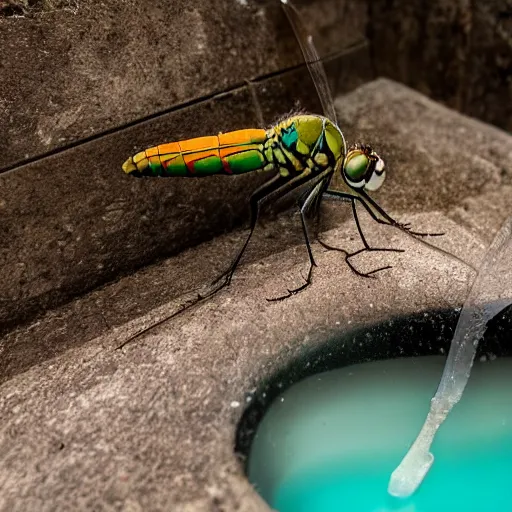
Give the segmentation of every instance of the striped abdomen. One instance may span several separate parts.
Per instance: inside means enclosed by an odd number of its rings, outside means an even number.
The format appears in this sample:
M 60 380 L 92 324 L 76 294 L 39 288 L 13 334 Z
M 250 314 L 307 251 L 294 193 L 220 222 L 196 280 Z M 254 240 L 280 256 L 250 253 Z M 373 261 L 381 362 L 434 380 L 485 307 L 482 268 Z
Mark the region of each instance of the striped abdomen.
M 162 144 L 143 151 L 128 159 L 123 165 L 123 171 L 136 177 L 151 176 L 172 177 L 176 176 L 189 177 L 203 177 L 218 174 L 240 174 L 260 170 L 269 170 L 274 167 L 271 161 L 272 155 L 266 146 L 268 139 L 267 132 L 262 129 L 244 129 L 214 136 L 200 137 L 178 142 Z

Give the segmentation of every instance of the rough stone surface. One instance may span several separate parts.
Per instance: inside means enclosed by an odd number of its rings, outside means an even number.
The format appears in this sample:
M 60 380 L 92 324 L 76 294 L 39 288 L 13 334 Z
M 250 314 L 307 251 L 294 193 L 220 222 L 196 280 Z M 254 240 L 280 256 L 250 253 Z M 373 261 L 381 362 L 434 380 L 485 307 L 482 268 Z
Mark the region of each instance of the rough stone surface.
M 129 155 L 158 143 L 260 125 L 255 102 L 246 85 L 234 91 L 117 131 L 107 136 L 77 146 L 0 175 L 0 266 L 2 273 L 0 284 L 0 331 L 117 276 L 176 252 L 231 228 L 248 217 L 248 198 L 253 189 L 268 177 L 248 175 L 232 177 L 220 176 L 203 179 L 178 178 L 159 180 L 136 180 L 122 173 L 121 166 Z M 306 68 L 301 68 L 268 79 L 255 82 L 252 87 L 261 107 L 265 123 L 269 125 L 285 114 L 298 109 L 319 111 L 318 99 Z M 363 45 L 354 51 L 331 61 L 329 65 L 342 82 L 339 87 L 352 87 L 370 74 L 367 48 Z M 362 72 L 345 80 L 346 70 L 356 67 Z
M 234 0 L 190 2 L 186 0 L 158 0 L 145 4 L 132 0 L 107 0 L 99 4 L 92 0 L 77 0 L 75 9 L 62 9 L 24 18 L 0 18 L 0 169 L 35 156 L 168 109 L 184 102 L 225 90 L 252 79 L 302 63 L 302 56 L 288 22 L 277 0 L 259 2 Z M 300 4 L 301 10 L 309 21 L 313 32 L 321 34 L 320 48 L 323 55 L 336 52 L 365 39 L 366 3 L 324 0 Z
M 470 2 L 466 0 L 435 0 L 431 2 L 403 0 L 383 0 L 369 2 L 369 35 L 373 52 L 373 60 L 377 73 L 400 81 L 416 88 L 425 94 L 458 110 L 512 131 L 512 3 L 508 0 L 492 0 L 484 2 Z
M 379 274 L 377 279 L 361 279 L 350 272 L 339 253 L 312 246 L 318 263 L 311 288 L 278 304 L 265 301 L 301 283 L 307 262 L 304 244 L 292 245 L 300 232 L 296 215 L 259 230 L 252 255 L 240 269 L 231 287 L 147 333 L 120 350 L 114 348 L 133 333 L 172 312 L 183 301 L 174 294 L 209 281 L 225 264 L 242 239 L 242 233 L 233 233 L 193 249 L 118 282 L 51 313 L 27 329 L 20 329 L 3 340 L 1 357 L 12 365 L 3 369 L 9 377 L 0 387 L 0 510 L 85 510 L 268 511 L 244 476 L 233 450 L 235 430 L 248 395 L 260 381 L 305 349 L 318 346 L 352 326 L 359 326 L 422 310 L 458 306 L 463 302 L 473 273 L 467 265 L 414 240 L 392 228 L 377 225 L 365 214 L 360 216 L 366 236 L 375 246 L 400 247 L 407 252 L 362 254 L 355 262 L 363 271 L 390 263 L 394 268 Z M 502 132 L 441 107 L 405 87 L 380 79 L 337 101 L 347 136 L 374 142 L 388 162 L 388 180 L 377 197 L 397 218 L 423 230 L 446 232 L 445 237 L 428 240 L 476 267 L 499 224 L 512 212 L 511 177 L 512 139 Z M 325 208 L 330 229 L 320 235 L 327 241 L 348 249 L 361 246 L 353 222 L 341 222 L 337 212 L 348 209 L 338 202 Z

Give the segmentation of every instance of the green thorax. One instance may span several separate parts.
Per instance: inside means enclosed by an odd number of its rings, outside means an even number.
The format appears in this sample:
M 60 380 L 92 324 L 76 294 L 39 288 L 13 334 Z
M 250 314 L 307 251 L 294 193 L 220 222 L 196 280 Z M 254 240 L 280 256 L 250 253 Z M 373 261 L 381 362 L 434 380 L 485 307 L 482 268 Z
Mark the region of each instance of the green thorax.
M 346 151 L 343 137 L 338 127 L 327 118 L 315 115 L 296 115 L 282 121 L 268 131 L 268 136 L 271 143 L 268 150 L 273 152 L 273 159 L 279 167 L 282 175 L 286 176 L 294 172 L 301 172 L 308 167 L 313 171 L 320 172 L 330 167 L 334 169 L 344 156 Z

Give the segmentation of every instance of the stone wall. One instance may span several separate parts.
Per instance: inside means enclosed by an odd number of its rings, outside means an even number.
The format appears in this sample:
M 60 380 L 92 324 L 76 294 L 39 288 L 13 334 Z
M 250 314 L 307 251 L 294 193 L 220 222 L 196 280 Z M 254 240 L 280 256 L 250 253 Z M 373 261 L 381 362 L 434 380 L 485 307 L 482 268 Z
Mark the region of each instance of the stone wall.
M 508 130 L 512 130 L 512 3 L 508 0 L 494 0 L 482 2 L 471 2 L 467 0 L 420 0 L 412 2 L 407 0 L 376 0 L 369 3 L 369 32 L 375 68 L 378 75 L 385 75 L 407 84 L 455 109 Z

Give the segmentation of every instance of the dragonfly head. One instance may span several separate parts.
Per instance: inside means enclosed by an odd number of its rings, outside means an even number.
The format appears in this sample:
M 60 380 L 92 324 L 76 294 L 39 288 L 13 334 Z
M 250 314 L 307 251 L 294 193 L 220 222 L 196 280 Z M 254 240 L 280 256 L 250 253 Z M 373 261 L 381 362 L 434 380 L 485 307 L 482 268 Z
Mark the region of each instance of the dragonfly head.
M 384 162 L 380 157 L 370 146 L 364 145 L 356 145 L 348 151 L 344 159 L 342 167 L 342 171 L 344 178 L 351 187 L 356 188 L 363 188 L 369 191 L 375 191 L 381 186 L 385 178 L 385 166 Z

